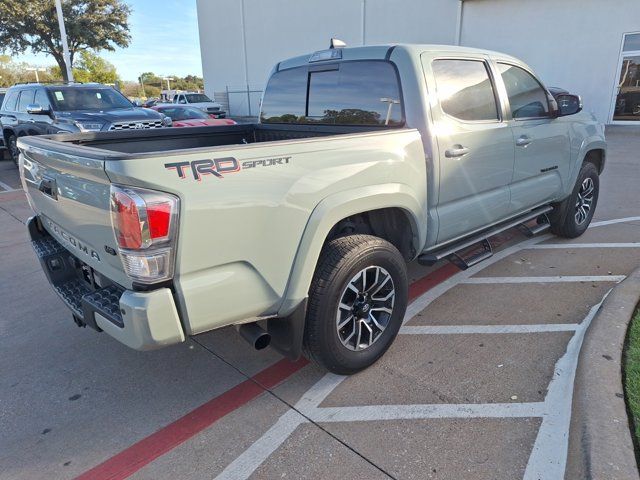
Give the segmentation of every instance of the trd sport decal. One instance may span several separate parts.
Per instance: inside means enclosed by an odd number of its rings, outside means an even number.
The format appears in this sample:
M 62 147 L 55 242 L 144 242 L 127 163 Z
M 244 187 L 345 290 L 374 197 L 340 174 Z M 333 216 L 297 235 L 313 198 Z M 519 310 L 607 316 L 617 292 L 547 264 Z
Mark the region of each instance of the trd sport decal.
M 213 175 L 218 178 L 224 178 L 223 174 L 234 173 L 238 172 L 242 169 L 249 169 L 259 167 L 264 167 L 287 164 L 292 157 L 289 156 L 255 160 L 242 161 L 242 167 L 236 158 L 230 157 L 179 162 L 170 163 L 164 164 L 165 168 L 170 170 L 175 169 L 180 179 L 186 179 L 189 170 L 195 180 L 201 181 L 202 177 L 208 175 Z

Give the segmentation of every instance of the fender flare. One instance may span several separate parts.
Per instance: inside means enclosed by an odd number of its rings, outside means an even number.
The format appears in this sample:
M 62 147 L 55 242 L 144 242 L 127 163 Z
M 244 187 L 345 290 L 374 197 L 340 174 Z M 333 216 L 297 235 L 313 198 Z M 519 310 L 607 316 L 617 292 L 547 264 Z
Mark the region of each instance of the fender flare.
M 352 215 L 378 209 L 389 208 L 399 208 L 405 212 L 410 222 L 413 234 L 413 245 L 416 252 L 420 252 L 426 240 L 426 226 L 427 220 L 422 202 L 426 202 L 426 192 L 418 196 L 408 185 L 393 183 L 361 187 L 337 193 L 323 199 L 314 209 L 305 228 L 298 247 L 283 299 L 278 312 L 278 316 L 288 316 L 306 298 L 322 248 L 331 229 L 341 220 Z
M 605 156 L 603 156 L 602 169 L 604 169 L 606 158 L 606 153 L 607 145 L 605 140 L 599 136 L 591 136 L 584 139 L 581 144 L 575 161 L 572 166 L 568 184 L 567 187 L 569 190 L 568 195 L 572 191 L 578 176 L 581 167 L 589 151 L 596 150 L 601 150 L 605 151 Z

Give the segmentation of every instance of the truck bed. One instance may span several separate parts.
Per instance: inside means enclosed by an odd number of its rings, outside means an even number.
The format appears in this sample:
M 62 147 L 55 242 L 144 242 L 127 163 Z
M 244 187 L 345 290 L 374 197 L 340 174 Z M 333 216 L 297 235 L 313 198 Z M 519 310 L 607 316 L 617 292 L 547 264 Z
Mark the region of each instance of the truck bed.
M 38 145 L 40 139 L 50 149 L 54 144 L 59 152 L 64 148 L 64 144 L 73 144 L 73 154 L 79 154 L 78 147 L 93 147 L 82 152 L 90 158 L 104 158 L 106 151 L 125 154 L 121 158 L 129 158 L 129 154 L 155 154 L 162 151 L 176 151 L 200 148 L 206 148 L 257 143 L 300 139 L 305 138 L 387 130 L 390 127 L 275 124 L 262 124 L 257 123 L 225 126 L 213 126 L 144 130 L 140 130 L 71 134 L 61 134 L 30 138 L 30 143 Z M 109 160 L 116 160 L 118 155 L 108 154 Z M 46 140 L 52 140 L 63 143 L 52 144 Z

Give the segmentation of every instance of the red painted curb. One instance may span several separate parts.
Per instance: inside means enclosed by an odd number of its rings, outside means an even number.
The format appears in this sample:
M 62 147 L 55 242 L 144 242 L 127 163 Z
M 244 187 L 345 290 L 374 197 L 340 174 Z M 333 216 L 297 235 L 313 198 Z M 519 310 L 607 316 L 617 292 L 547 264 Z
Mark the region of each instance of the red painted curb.
M 112 457 L 76 478 L 80 480 L 117 480 L 127 478 L 157 458 L 178 446 L 208 427 L 221 418 L 244 405 L 264 392 L 265 388 L 271 389 L 308 364 L 307 359 L 302 359 L 296 362 L 282 360 L 263 370 L 258 374 L 234 387 L 223 394 L 211 400 Z

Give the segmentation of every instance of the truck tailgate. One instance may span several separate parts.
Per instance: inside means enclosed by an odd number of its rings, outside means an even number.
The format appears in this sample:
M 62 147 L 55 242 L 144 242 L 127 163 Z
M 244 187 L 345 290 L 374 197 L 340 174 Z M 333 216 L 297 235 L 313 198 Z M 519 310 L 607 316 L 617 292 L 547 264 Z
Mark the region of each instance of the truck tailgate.
M 124 273 L 120 258 L 115 254 L 117 247 L 110 216 L 110 182 L 104 170 L 104 161 L 96 158 L 82 157 L 44 149 L 20 141 L 19 146 L 22 152 L 20 167 L 22 182 L 32 208 L 39 217 L 45 229 L 78 258 L 113 281 L 127 288 L 131 288 L 131 281 Z

